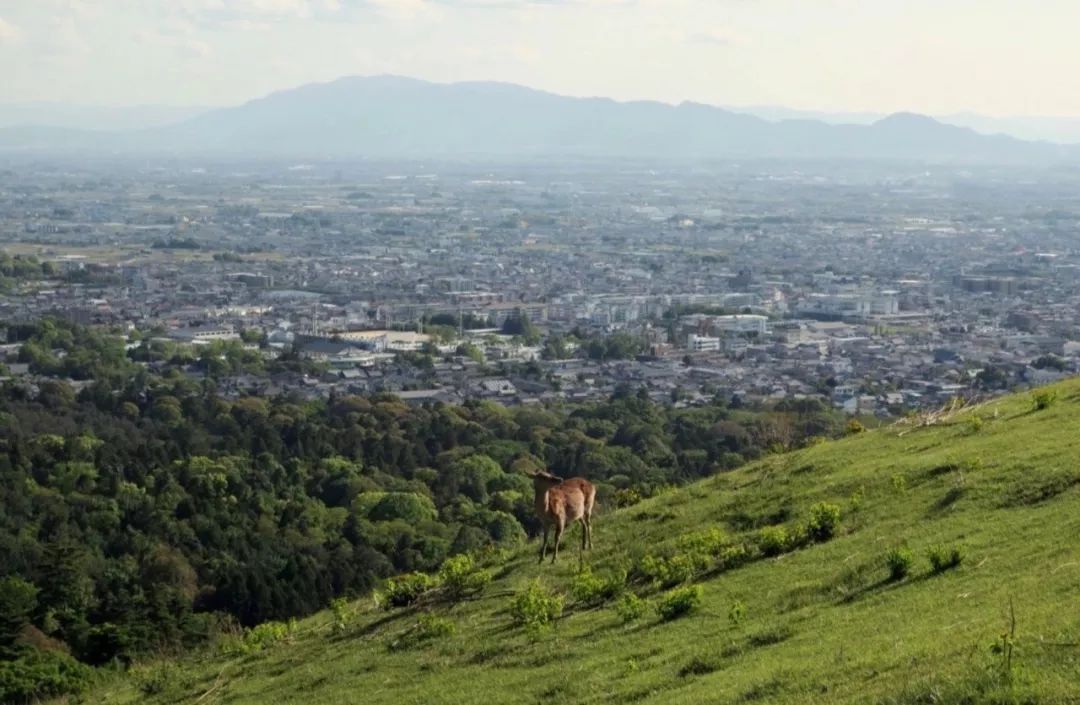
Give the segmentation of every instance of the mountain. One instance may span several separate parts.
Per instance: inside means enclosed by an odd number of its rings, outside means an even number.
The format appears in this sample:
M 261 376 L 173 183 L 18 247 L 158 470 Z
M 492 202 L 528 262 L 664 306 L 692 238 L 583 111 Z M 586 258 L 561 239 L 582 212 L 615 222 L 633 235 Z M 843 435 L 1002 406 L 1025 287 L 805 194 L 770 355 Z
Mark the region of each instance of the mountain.
M 423 592 L 411 606 L 382 608 L 367 596 L 293 625 L 271 624 L 221 638 L 218 648 L 178 660 L 147 663 L 103 681 L 86 703 L 347 703 L 351 702 L 501 705 L 515 703 L 767 703 L 771 705 L 1076 703 L 1080 580 L 1080 450 L 1073 431 L 1080 422 L 1080 379 L 1042 390 L 1044 405 L 1026 393 L 936 416 L 930 415 L 758 461 L 621 509 L 603 507 L 593 519 L 595 550 L 587 555 L 588 573 L 579 573 L 576 526 L 569 530 L 560 563 L 536 565 L 536 542 L 515 553 L 482 557 L 492 580 L 460 595 L 447 588 L 466 585 L 477 574 L 458 562 L 440 587 Z M 545 629 L 539 616 L 551 595 L 565 600 L 561 615 Z M 514 614 L 533 617 L 534 629 L 519 624 Z M 686 587 L 661 587 L 651 575 Z M 613 596 L 624 589 L 645 602 Z
M 50 135 L 0 129 L 0 147 L 11 149 L 81 149 L 99 151 L 205 155 L 209 154 L 316 158 L 325 157 L 480 157 L 533 158 L 560 157 L 737 158 L 873 158 L 976 162 L 1042 162 L 1080 158 L 1080 149 L 980 134 L 920 116 L 899 113 L 868 125 L 832 125 L 813 120 L 769 121 L 697 103 L 620 102 L 602 98 L 571 98 L 509 84 L 478 82 L 439 84 L 391 76 L 345 78 L 278 92 L 236 107 L 216 109 L 174 125 L 120 133 L 60 132 Z

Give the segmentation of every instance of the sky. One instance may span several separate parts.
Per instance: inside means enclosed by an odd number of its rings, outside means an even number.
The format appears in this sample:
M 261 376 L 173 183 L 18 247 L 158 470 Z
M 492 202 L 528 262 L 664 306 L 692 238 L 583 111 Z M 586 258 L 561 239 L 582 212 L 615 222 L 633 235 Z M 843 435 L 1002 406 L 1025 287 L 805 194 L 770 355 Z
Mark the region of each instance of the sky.
M 1078 0 L 603 0 L 0 0 L 0 103 L 43 101 L 99 105 L 231 105 L 296 85 L 348 75 L 397 74 L 436 81 L 485 80 L 508 81 L 563 94 L 728 105 L 780 105 L 809 110 L 888 113 L 904 109 L 938 115 L 966 111 L 995 115 L 1080 116 L 1080 43 L 1074 39 L 1080 16 Z

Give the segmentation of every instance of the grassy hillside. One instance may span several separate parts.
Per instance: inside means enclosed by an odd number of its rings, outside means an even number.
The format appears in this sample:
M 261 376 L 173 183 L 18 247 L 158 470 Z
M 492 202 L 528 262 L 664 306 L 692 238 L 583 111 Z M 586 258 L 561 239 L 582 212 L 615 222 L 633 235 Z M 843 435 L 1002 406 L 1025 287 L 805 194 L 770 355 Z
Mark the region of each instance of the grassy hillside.
M 773 457 L 616 512 L 607 507 L 594 521 L 596 547 L 587 560 L 596 576 L 627 568 L 627 586 L 651 604 L 642 617 L 624 624 L 611 601 L 598 606 L 577 604 L 571 592 L 577 570 L 578 527 L 569 532 L 559 564 L 536 566 L 536 544 L 492 563 L 494 579 L 479 596 L 454 603 L 380 610 L 369 597 L 348 606 L 346 615 L 321 614 L 298 624 L 292 634 L 256 653 L 227 655 L 218 651 L 183 661 L 145 664 L 97 689 L 90 703 L 375 703 L 416 704 L 513 703 L 1080 703 L 1080 476 L 1080 380 L 1050 388 L 1058 397 L 1049 408 L 1034 410 L 1031 395 L 1020 395 L 959 412 L 931 426 L 895 426 Z M 701 605 L 685 616 L 664 621 L 652 607 L 671 592 L 640 576 L 646 555 L 700 557 L 692 584 L 701 586 Z M 761 556 L 761 528 L 781 523 L 795 537 L 821 501 L 839 506 L 842 518 L 833 538 L 784 549 L 774 557 Z M 514 596 L 538 581 L 543 588 L 565 594 L 565 609 L 552 628 L 534 633 L 514 623 L 511 612 Z M 961 548 L 961 564 L 933 574 L 925 551 L 936 546 Z M 886 553 L 906 545 L 914 562 L 906 578 L 890 581 Z M 739 545 L 749 550 L 745 564 L 735 565 Z M 450 622 L 453 634 L 439 633 Z

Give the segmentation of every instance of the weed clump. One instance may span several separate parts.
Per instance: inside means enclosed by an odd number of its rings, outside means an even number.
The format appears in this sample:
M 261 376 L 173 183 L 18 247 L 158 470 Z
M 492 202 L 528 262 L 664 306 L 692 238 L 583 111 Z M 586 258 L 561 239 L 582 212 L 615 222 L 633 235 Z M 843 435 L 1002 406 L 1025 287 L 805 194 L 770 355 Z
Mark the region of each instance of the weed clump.
M 228 655 L 244 655 L 261 652 L 279 643 L 291 641 L 296 629 L 295 619 L 288 622 L 272 621 L 263 623 L 245 631 L 241 634 L 227 638 L 221 644 L 221 651 Z
M 901 581 L 909 575 L 914 562 L 914 557 L 912 553 L 909 549 L 902 547 L 892 548 L 887 554 L 885 558 L 887 566 L 889 570 L 889 579 L 894 582 Z
M 536 636 L 550 628 L 562 613 L 564 602 L 563 597 L 544 588 L 539 581 L 534 581 L 526 589 L 515 596 L 511 606 L 511 615 L 515 623 L 522 626 L 532 635 Z
M 130 676 L 138 689 L 143 695 L 154 696 L 190 686 L 190 679 L 184 677 L 180 670 L 175 664 L 167 662 L 160 663 L 152 664 L 133 667 L 129 672 Z
M 694 675 L 704 675 L 710 673 L 719 669 L 721 665 L 719 659 L 713 656 L 705 655 L 696 655 L 680 668 L 677 675 L 682 678 Z
M 963 560 L 963 549 L 959 546 L 946 547 L 942 545 L 938 545 L 927 548 L 927 556 L 931 566 L 931 570 L 933 574 L 939 574 L 960 565 Z
M 669 621 L 686 615 L 696 610 L 700 605 L 702 597 L 702 588 L 698 585 L 677 588 L 661 598 L 656 605 L 656 610 L 663 621 Z
M 451 636 L 456 632 L 456 626 L 451 620 L 429 613 L 424 613 L 419 616 L 416 623 L 410 627 L 396 639 L 389 644 L 390 650 L 401 650 L 416 647 L 424 643 Z

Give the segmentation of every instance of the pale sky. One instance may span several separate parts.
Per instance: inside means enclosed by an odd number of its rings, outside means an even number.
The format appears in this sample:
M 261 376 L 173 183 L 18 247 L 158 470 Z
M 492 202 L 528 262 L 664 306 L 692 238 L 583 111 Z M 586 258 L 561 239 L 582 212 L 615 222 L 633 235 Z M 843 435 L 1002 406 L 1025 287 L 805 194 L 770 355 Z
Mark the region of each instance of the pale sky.
M 229 105 L 292 86 L 344 76 L 392 73 L 438 81 L 495 80 L 519 83 L 560 93 L 732 105 L 779 105 L 814 110 L 891 112 L 904 109 L 938 115 L 967 110 L 996 115 L 1080 115 L 1079 0 L 0 0 L 0 102 L 50 101 L 102 105 Z

